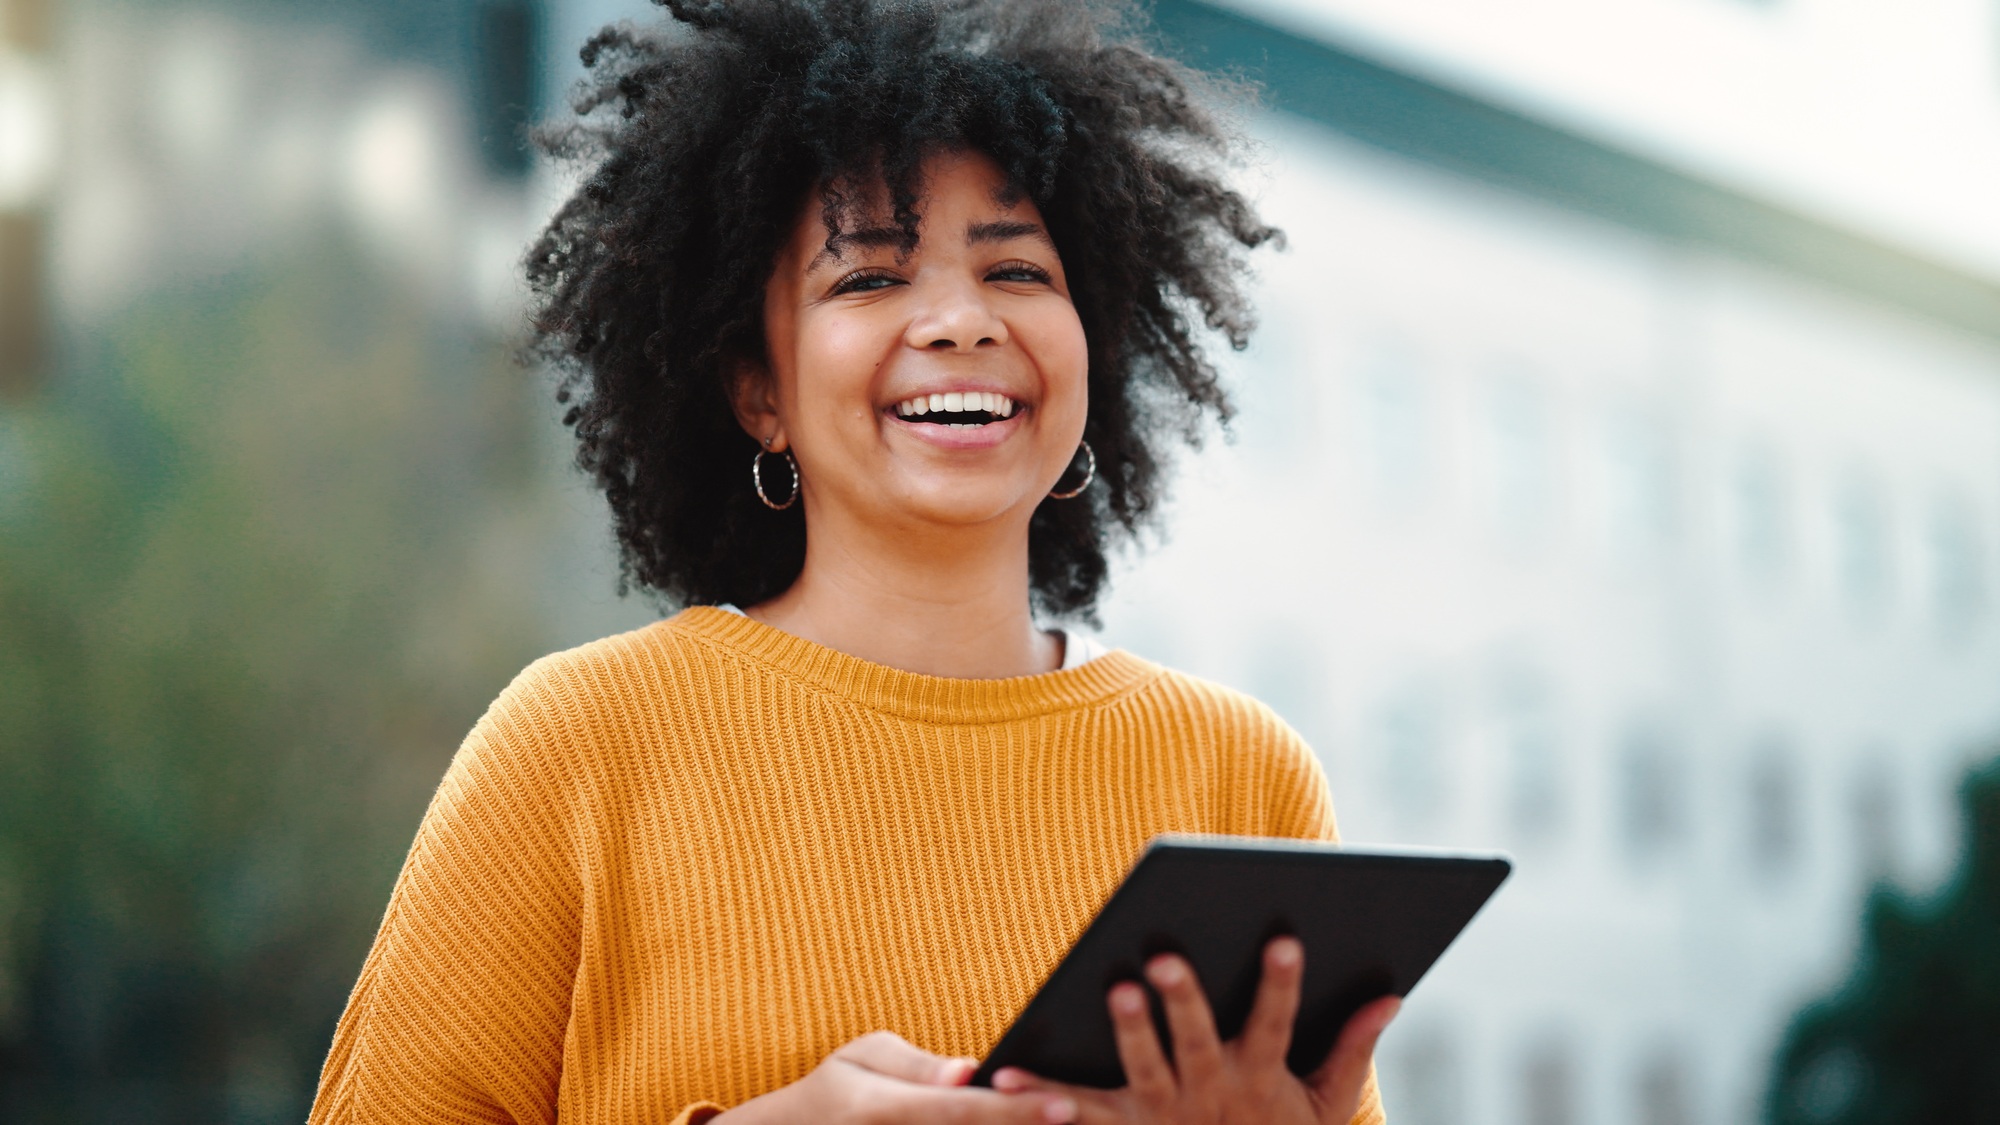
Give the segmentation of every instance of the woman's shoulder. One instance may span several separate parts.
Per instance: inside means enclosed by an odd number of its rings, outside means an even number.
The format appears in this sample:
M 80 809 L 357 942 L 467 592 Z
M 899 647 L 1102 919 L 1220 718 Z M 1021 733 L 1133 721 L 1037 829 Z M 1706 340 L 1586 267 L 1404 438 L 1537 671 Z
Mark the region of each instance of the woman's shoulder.
M 1281 750 L 1306 752 L 1305 744 L 1296 731 L 1268 705 L 1246 692 L 1172 667 L 1154 665 L 1157 671 L 1144 694 L 1144 702 L 1161 716 L 1201 730 L 1205 734 L 1224 737 L 1233 743 L 1266 746 Z
M 675 650 L 681 647 L 675 615 L 620 633 L 599 638 L 541 656 L 522 669 L 505 691 L 586 692 L 628 679 L 653 675 L 664 665 L 686 657 Z
M 686 663 L 687 658 L 671 617 L 628 631 L 600 638 L 537 658 L 520 671 L 498 696 L 494 706 L 533 703 L 542 707 L 589 701 L 610 693 L 623 693 L 638 684 L 656 681 L 676 663 Z
M 526 755 L 542 760 L 617 745 L 639 726 L 652 725 L 663 717 L 684 713 L 706 684 L 714 679 L 721 660 L 712 647 L 698 644 L 678 625 L 678 615 L 629 631 L 605 637 L 535 659 L 503 688 L 473 729 L 465 747 L 497 760 Z
M 1182 752 L 1199 756 L 1227 799 L 1228 824 L 1220 830 L 1243 834 L 1325 839 L 1336 838 L 1326 778 L 1318 757 L 1301 736 L 1269 706 L 1248 693 L 1184 672 L 1162 668 L 1144 694 L 1149 724 L 1173 732 Z

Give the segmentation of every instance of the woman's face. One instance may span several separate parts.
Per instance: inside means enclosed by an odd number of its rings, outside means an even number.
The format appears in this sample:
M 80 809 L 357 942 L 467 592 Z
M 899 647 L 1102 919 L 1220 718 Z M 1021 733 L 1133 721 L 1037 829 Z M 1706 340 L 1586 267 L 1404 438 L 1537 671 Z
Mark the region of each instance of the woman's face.
M 1024 198 L 1006 202 L 1006 179 L 989 157 L 950 151 L 925 162 L 917 246 L 905 254 L 884 198 L 858 207 L 828 254 L 820 199 L 808 202 L 767 286 L 764 314 L 769 369 L 746 382 L 738 397 L 738 415 L 754 438 L 792 451 L 799 463 L 808 523 L 817 530 L 852 519 L 874 526 L 969 525 L 1028 518 L 1069 464 L 1081 439 L 1087 407 L 1085 339 L 1058 255 L 1035 206 Z M 782 471 L 765 475 L 778 497 L 788 484 Z

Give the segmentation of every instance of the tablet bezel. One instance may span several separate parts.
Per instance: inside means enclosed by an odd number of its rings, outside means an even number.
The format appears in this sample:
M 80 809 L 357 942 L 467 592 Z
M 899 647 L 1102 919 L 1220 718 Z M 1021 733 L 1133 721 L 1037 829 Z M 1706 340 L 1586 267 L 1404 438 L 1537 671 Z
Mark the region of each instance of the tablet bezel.
M 1116 980 L 1137 979 L 1145 959 L 1168 950 L 1186 953 L 1195 962 L 1225 1039 L 1236 1032 L 1247 1013 L 1263 943 L 1283 932 L 1297 933 L 1308 943 L 1305 991 L 1289 1063 L 1296 1074 L 1316 1068 L 1352 1011 L 1380 995 L 1407 995 L 1512 872 L 1512 860 L 1501 852 L 1415 847 L 1388 848 L 1248 837 L 1165 835 L 1152 840 L 1112 895 L 991 1050 L 970 1081 L 988 1086 L 996 1069 L 1019 1065 L 1055 1080 L 1100 1087 L 1122 1086 L 1103 995 Z M 1328 902 L 1274 901 L 1222 923 L 1192 914 L 1191 897 L 1224 898 L 1251 882 L 1267 883 L 1295 864 L 1316 870 L 1289 894 L 1341 894 L 1333 886 L 1344 882 L 1350 910 L 1397 934 L 1358 934 L 1330 922 Z M 1040 1046 L 1053 1034 L 1097 1040 L 1076 1065 L 1053 1063 Z M 1243 965 L 1234 970 L 1217 968 L 1216 942 L 1243 947 Z M 1178 925 L 1195 935 L 1193 951 L 1167 932 Z M 1210 887 L 1181 885 L 1169 892 L 1175 878 L 1199 880 L 1205 871 Z M 1430 899 L 1404 891 L 1412 880 L 1430 885 Z M 1155 997 L 1154 1015 L 1166 1048 L 1164 1016 Z M 1209 932 L 1219 925 L 1233 931 L 1222 939 Z M 1356 963 L 1329 965 L 1329 955 Z M 1238 879 L 1215 882 L 1233 868 Z

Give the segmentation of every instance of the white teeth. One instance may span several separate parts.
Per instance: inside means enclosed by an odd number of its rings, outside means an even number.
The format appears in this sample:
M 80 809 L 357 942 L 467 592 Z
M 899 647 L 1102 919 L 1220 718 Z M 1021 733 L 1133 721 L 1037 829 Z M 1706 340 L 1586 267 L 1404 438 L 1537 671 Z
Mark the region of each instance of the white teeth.
M 904 418 L 921 416 L 933 412 L 985 412 L 1000 420 L 1011 417 L 1016 410 L 1016 404 L 1011 398 L 994 392 L 952 392 L 948 393 L 915 396 L 896 405 L 896 415 Z

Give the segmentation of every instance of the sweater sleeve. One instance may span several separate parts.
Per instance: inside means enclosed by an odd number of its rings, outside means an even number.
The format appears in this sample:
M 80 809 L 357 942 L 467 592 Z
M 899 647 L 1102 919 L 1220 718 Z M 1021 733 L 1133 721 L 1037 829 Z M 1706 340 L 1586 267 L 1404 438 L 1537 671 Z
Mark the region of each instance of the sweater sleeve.
M 538 663 L 511 684 L 460 746 L 423 820 L 324 1065 L 309 1125 L 397 1122 L 401 1125 L 554 1125 L 562 1102 L 562 1073 L 580 957 L 585 876 L 580 841 L 588 829 L 581 824 L 593 788 L 579 749 L 592 742 L 575 693 Z M 673 1125 L 702 1125 L 724 1107 L 703 1100 L 680 1108 L 667 1119 Z
M 310 1125 L 379 1121 L 418 1123 L 553 1123 L 578 953 L 580 894 L 568 794 L 574 787 L 553 744 L 554 716 L 525 673 L 490 709 L 460 747 L 419 829 L 323 1070 Z

